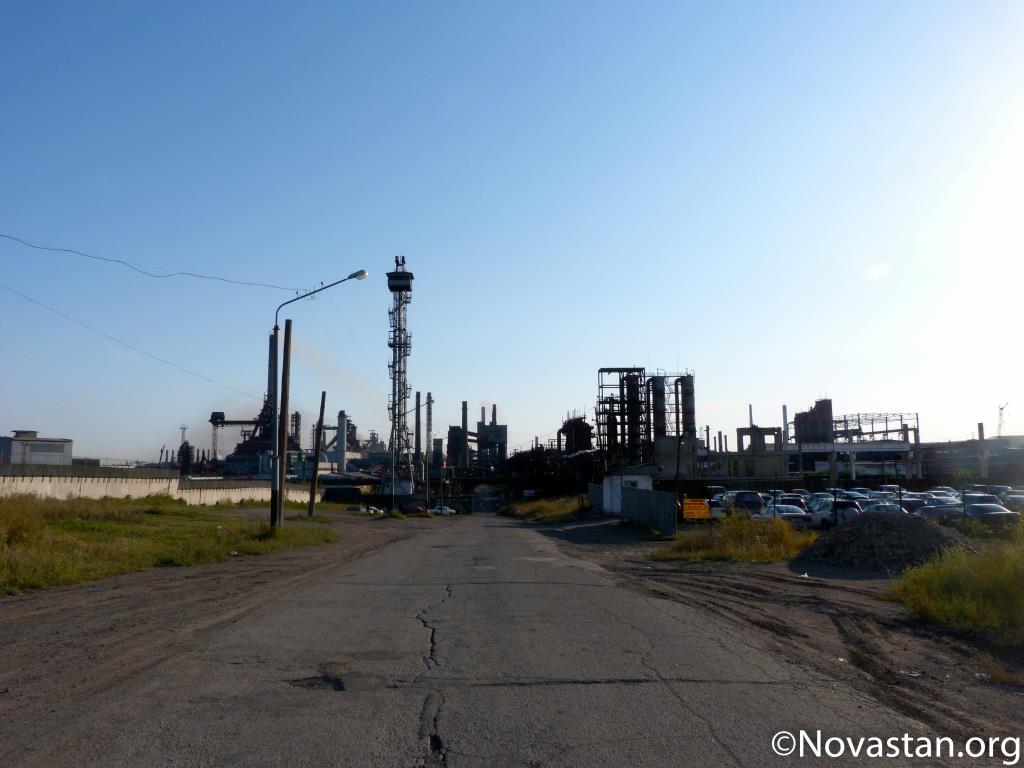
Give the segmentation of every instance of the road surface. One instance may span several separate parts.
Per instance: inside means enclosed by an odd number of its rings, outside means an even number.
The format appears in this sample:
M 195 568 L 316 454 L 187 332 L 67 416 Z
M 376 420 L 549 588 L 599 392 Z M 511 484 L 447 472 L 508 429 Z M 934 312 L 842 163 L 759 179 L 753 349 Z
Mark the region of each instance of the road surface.
M 925 727 L 851 688 L 766 650 L 735 625 L 709 612 L 626 589 L 598 565 L 565 555 L 551 538 L 526 525 L 496 515 L 360 524 L 407 527 L 406 532 L 363 552 L 308 550 L 214 566 L 220 587 L 210 587 L 203 568 L 174 573 L 179 580 L 193 578 L 215 614 L 196 624 L 185 607 L 160 614 L 162 570 L 117 578 L 134 601 L 155 600 L 151 622 L 137 614 L 123 644 L 88 645 L 97 628 L 38 662 L 36 673 L 0 670 L 0 762 L 14 766 L 485 766 L 756 766 L 793 764 L 772 753 L 771 736 L 779 730 L 816 729 L 838 736 L 922 734 Z M 18 621 L 0 632 L 6 646 L 0 659 L 27 658 L 30 642 L 51 649 L 54 637 L 32 639 L 33 600 L 45 606 L 46 592 L 0 601 Z M 262 595 L 229 611 L 221 599 L 233 583 L 228 571 L 243 566 L 251 575 L 243 596 Z M 101 583 L 61 590 L 64 601 L 81 594 L 91 613 L 100 616 L 109 589 Z M 68 614 L 68 634 L 88 617 Z M 129 589 L 139 579 L 149 580 L 146 593 Z M 91 648 L 81 659 L 70 655 L 75 648 Z

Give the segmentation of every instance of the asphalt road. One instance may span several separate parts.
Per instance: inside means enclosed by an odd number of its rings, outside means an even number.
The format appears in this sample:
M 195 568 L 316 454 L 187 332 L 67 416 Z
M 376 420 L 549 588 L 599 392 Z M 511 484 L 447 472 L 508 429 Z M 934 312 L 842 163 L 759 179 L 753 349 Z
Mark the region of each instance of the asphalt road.
M 62 714 L 60 700 L 53 701 L 47 739 L 18 751 L 16 764 L 48 766 L 481 766 L 755 766 L 795 764 L 772 754 L 770 739 L 778 730 L 817 729 L 836 736 L 923 734 L 924 727 L 846 686 L 764 649 L 735 626 L 707 611 L 641 594 L 619 585 L 599 566 L 563 555 L 551 538 L 528 526 L 495 515 L 432 520 L 414 535 L 317 573 L 164 654 L 148 668 L 112 682 L 86 703 Z M 150 626 L 154 641 L 169 627 Z

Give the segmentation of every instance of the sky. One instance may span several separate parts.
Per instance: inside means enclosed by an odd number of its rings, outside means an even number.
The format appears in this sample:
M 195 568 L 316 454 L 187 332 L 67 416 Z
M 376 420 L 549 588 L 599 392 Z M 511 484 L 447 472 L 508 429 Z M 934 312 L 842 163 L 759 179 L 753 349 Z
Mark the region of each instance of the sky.
M 387 432 L 388 295 L 385 274 L 402 253 L 412 273 L 410 385 L 435 397 L 434 436 L 460 421 L 460 403 L 497 405 L 514 448 L 552 437 L 568 411 L 593 412 L 599 366 L 695 371 L 698 425 L 729 432 L 746 424 L 749 402 L 760 425 L 779 425 L 783 403 L 792 414 L 829 395 L 837 412 L 917 411 L 924 440 L 966 439 L 982 420 L 991 436 L 1004 402 L 1007 434 L 1024 433 L 1023 359 L 1016 347 L 1024 274 L 1024 4 L 1017 2 L 491 2 L 91 3 L 0 0 L 0 233 L 168 271 L 189 271 L 282 286 L 292 291 L 183 278 L 152 279 L 119 265 L 35 249 L 1 238 L 0 431 L 23 428 L 74 439 L 76 456 L 153 459 L 179 441 L 183 423 L 194 446 L 210 446 L 209 412 L 253 418 L 266 388 L 267 338 L 277 303 L 364 267 L 371 275 L 284 310 L 294 323 L 291 403 L 305 415 L 304 441 L 325 389 L 328 414 L 344 408 L 361 432 Z

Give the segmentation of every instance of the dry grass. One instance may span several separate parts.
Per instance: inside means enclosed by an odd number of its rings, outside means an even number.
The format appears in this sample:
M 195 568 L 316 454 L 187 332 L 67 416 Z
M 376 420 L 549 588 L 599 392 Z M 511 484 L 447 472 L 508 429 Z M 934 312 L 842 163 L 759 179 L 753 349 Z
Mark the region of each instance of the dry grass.
M 140 499 L 88 499 L 52 500 L 29 496 L 14 496 L 0 499 L 0 594 L 44 587 L 67 585 L 130 571 L 143 570 L 159 566 L 187 566 L 227 559 L 232 551 L 240 555 L 268 553 L 295 546 L 306 546 L 336 541 L 335 533 L 321 525 L 287 525 L 274 535 L 266 525 L 244 521 L 216 511 L 216 507 L 189 507 L 182 501 L 159 496 Z
M 732 515 L 713 525 L 705 525 L 678 533 L 670 546 L 655 551 L 651 556 L 657 560 L 706 560 L 744 562 L 768 562 L 793 559 L 796 555 L 813 542 L 817 536 L 816 532 L 798 530 L 783 520 L 753 520 L 741 515 Z
M 956 550 L 948 551 L 927 564 L 908 570 L 896 584 L 891 596 L 905 603 L 914 615 L 962 630 L 988 633 L 1005 643 L 1018 646 L 1024 642 L 1024 528 L 1018 527 L 1007 541 L 992 545 L 973 553 Z
M 569 521 L 584 508 L 586 502 L 583 496 L 571 496 L 546 499 L 523 500 L 511 503 L 511 512 L 513 516 L 530 522 L 551 523 L 559 523 Z

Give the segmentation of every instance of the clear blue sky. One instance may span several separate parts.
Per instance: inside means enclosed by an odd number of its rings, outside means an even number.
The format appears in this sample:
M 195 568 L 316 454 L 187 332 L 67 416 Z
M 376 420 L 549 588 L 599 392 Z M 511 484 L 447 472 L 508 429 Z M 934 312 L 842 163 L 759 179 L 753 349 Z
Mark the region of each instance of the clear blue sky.
M 745 423 L 748 401 L 763 425 L 829 394 L 839 411 L 919 410 L 924 439 L 966 438 L 981 419 L 994 434 L 998 404 L 1008 400 L 1007 430 L 1024 433 L 1023 362 L 1017 346 L 1024 267 L 1024 5 L 1017 2 L 653 3 L 268 3 L 0 2 L 0 230 L 26 239 L 159 266 L 309 288 L 364 266 L 372 276 L 293 312 L 296 341 L 292 400 L 311 421 L 323 387 L 330 413 L 344 407 L 363 431 L 386 428 L 388 295 L 383 274 L 401 252 L 414 272 L 412 386 L 436 396 L 435 435 L 459 419 L 459 401 L 496 402 L 516 444 L 553 433 L 566 410 L 594 407 L 597 367 L 631 364 L 696 371 L 698 422 L 725 431 Z M 0 430 L 27 428 L 75 439 L 77 455 L 153 458 L 188 423 L 194 444 L 208 446 L 210 410 L 254 416 L 259 402 L 139 356 L 2 290 L 4 375 L 0 379 Z M 3 283 L 139 347 L 260 398 L 265 387 L 266 339 L 282 291 L 146 278 L 119 267 L 0 242 Z

